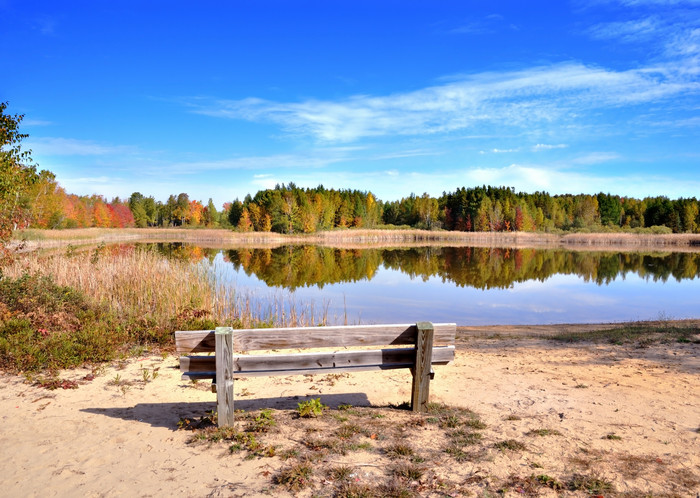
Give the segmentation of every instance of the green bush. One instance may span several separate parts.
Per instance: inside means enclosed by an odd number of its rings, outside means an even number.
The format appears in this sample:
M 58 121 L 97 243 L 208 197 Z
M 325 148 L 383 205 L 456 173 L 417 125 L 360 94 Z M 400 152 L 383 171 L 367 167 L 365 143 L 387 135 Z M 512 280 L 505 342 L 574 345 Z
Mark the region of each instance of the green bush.
M 115 321 L 105 309 L 90 302 L 85 295 L 74 289 L 57 285 L 48 277 L 26 274 L 17 279 L 0 278 L 0 368 L 9 371 L 27 371 L 54 370 L 110 360 L 128 339 L 126 329 Z

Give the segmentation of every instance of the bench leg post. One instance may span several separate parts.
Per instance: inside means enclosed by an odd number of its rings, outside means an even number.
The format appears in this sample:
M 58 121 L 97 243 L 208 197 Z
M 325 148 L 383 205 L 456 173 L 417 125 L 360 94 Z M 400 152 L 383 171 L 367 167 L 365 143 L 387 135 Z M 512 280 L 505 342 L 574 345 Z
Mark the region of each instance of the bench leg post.
M 234 422 L 234 390 L 233 367 L 233 329 L 229 327 L 217 327 L 215 331 L 216 378 L 217 388 L 217 401 L 218 427 L 232 426 Z
M 416 345 L 416 355 L 413 380 L 411 403 L 412 412 L 426 412 L 429 396 L 429 390 L 431 375 L 432 355 L 434 332 L 432 323 L 428 322 L 418 322 L 416 325 L 417 330 Z

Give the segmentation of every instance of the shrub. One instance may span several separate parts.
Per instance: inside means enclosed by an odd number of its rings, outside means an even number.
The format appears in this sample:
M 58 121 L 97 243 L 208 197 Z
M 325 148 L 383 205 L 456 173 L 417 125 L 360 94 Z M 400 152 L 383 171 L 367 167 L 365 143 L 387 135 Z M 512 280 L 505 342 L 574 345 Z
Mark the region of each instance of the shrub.
M 0 368 L 10 371 L 27 371 L 54 370 L 73 367 L 92 362 L 108 361 L 113 358 L 119 348 L 128 339 L 124 329 L 117 324 L 105 309 L 92 303 L 80 292 L 72 288 L 56 285 L 50 278 L 26 274 L 16 279 L 4 278 L 0 279 L 0 309 L 5 311 L 0 316 Z

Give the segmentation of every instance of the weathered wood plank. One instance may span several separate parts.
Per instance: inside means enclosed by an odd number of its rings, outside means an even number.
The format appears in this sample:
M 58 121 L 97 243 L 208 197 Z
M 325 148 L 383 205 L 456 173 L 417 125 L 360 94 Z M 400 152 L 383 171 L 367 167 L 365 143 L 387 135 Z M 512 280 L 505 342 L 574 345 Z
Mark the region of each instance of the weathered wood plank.
M 319 375 L 330 374 L 388 370 L 409 368 L 409 366 L 401 364 L 389 364 L 387 365 L 365 365 L 345 367 L 335 367 L 308 369 L 282 370 L 264 370 L 241 372 L 234 373 L 234 378 L 243 378 L 265 376 L 313 375 Z M 183 374 L 181 380 L 214 380 L 216 377 L 215 372 L 211 371 L 207 372 L 192 372 Z M 439 365 L 444 365 L 448 362 L 443 363 L 433 363 Z
M 215 332 L 215 345 L 217 353 L 216 358 L 217 400 L 218 427 L 232 426 L 234 422 L 234 389 L 233 366 L 233 329 L 229 327 L 218 327 Z
M 413 384 L 412 389 L 411 406 L 413 412 L 426 412 L 429 396 L 429 389 L 430 383 L 434 333 L 433 325 L 428 322 L 420 322 L 416 324 L 417 334 L 415 352 L 415 362 Z
M 415 344 L 417 327 L 413 324 L 387 325 L 308 327 L 267 329 L 235 329 L 235 350 L 240 352 L 260 350 L 322 348 L 327 347 L 353 347 Z M 176 348 L 178 353 L 207 352 L 215 352 L 215 332 L 210 331 L 176 331 Z M 434 344 L 439 345 L 455 344 L 456 324 L 434 324 Z
M 284 354 L 258 355 L 233 355 L 233 377 L 255 375 L 255 371 L 266 372 L 265 375 L 274 375 L 270 372 L 280 371 L 279 375 L 291 375 L 301 370 L 305 372 L 318 373 L 314 370 L 330 370 L 343 368 L 356 369 L 357 367 L 368 366 L 386 369 L 393 368 L 412 368 L 415 360 L 415 348 L 392 348 L 392 349 Z M 183 373 L 183 378 L 210 378 L 214 376 L 216 361 L 214 356 L 192 356 L 180 358 L 180 368 Z M 454 346 L 433 347 L 432 360 L 432 365 L 444 365 L 454 360 L 455 350 Z M 200 373 L 206 374 L 202 377 L 197 377 Z

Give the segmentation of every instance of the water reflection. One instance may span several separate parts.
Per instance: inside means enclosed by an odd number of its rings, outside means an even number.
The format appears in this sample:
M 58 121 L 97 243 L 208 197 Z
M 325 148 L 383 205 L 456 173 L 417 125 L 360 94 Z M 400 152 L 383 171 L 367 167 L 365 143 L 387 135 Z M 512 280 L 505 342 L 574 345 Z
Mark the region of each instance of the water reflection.
M 558 249 L 514 249 L 459 247 L 424 247 L 396 249 L 342 249 L 313 246 L 285 246 L 271 249 L 239 249 L 226 251 L 226 260 L 248 275 L 254 275 L 268 286 L 294 290 L 300 287 L 316 286 L 322 289 L 325 284 L 373 280 L 379 268 L 397 270 L 411 277 L 425 280 L 436 277 L 461 287 L 471 287 L 479 289 L 503 289 L 512 287 L 514 283 L 536 280 L 543 281 L 559 274 L 580 276 L 585 281 L 603 285 L 631 273 L 655 281 L 693 279 L 699 275 L 700 253 L 659 253 L 655 254 L 596 252 L 575 252 Z
M 342 249 L 313 246 L 285 246 L 276 248 L 219 250 L 181 244 L 159 244 L 152 249 L 195 262 L 206 261 L 217 281 L 229 285 L 238 292 L 249 292 L 264 305 L 274 299 L 311 303 L 328 311 L 330 322 L 370 323 L 425 320 L 455 322 L 462 324 L 517 324 L 590 322 L 653 319 L 662 315 L 677 318 L 700 317 L 700 306 L 696 297 L 700 292 L 700 253 L 681 253 L 577 252 L 560 249 L 525 249 L 450 247 L 422 247 L 391 249 Z

